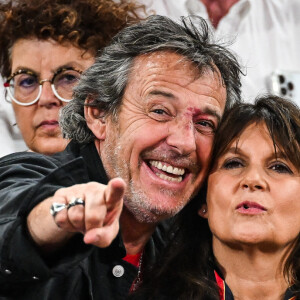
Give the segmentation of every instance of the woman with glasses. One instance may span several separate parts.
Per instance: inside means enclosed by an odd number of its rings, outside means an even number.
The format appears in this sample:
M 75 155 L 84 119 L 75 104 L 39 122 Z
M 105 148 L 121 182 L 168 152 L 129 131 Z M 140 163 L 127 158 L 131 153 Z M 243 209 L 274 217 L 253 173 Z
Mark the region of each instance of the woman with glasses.
M 58 121 L 59 111 L 61 107 L 72 100 L 72 90 L 79 80 L 81 73 L 93 63 L 98 50 L 105 46 L 113 36 L 129 22 L 138 21 L 137 6 L 125 0 L 121 0 L 117 3 L 112 0 L 76 0 L 72 1 L 62 0 L 10 0 L 0 4 L 0 68 L 1 74 L 5 80 L 4 86 L 6 100 L 12 103 L 17 123 L 26 144 L 31 151 L 47 154 L 52 154 L 63 150 L 68 142 L 62 138 Z
M 131 299 L 136 299 L 233 300 L 261 300 L 291 300 L 300 299 L 300 119 L 300 109 L 289 101 L 273 96 L 257 98 L 254 104 L 237 105 L 224 117 L 216 134 L 212 157 L 212 163 L 207 182 L 207 190 L 193 200 L 183 211 L 175 227 L 175 236 L 158 265 L 150 274 L 142 273 L 143 283 Z

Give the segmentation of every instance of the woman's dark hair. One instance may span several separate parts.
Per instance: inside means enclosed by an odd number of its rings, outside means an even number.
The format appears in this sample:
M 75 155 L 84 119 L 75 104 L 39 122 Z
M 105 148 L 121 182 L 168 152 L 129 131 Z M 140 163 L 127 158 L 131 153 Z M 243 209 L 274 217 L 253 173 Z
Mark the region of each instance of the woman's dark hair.
M 0 58 L 1 76 L 8 77 L 11 73 L 11 60 L 10 58 L 12 46 L 19 39 L 35 38 L 41 40 L 46 40 L 51 39 L 61 44 L 67 43 L 96 55 L 97 51 L 106 46 L 114 35 L 122 29 L 129 23 L 133 23 L 140 20 L 138 16 L 138 12 L 143 6 L 135 4 L 126 0 L 112 1 L 114 0 L 3 0 L 0 4 Z
M 200 299 L 207 300 L 214 299 L 219 300 L 218 288 L 215 282 L 213 271 L 215 265 L 211 246 L 212 242 L 212 237 L 207 220 L 199 217 L 198 210 L 205 201 L 205 187 L 182 211 L 177 217 L 170 236 L 170 242 L 164 254 L 154 268 L 150 271 L 145 272 L 144 282 L 138 290 L 129 299 Z M 284 153 L 295 167 L 300 171 L 300 109 L 290 101 L 270 95 L 257 98 L 254 104 L 247 103 L 235 105 L 224 117 L 216 133 L 212 155 L 212 169 L 217 161 L 226 151 L 233 141 L 239 138 L 245 129 L 251 124 L 265 123 L 273 141 L 275 151 L 280 151 Z M 284 274 L 294 286 L 295 296 L 300 297 L 300 240 L 299 235 L 295 242 L 294 247 L 285 264 Z

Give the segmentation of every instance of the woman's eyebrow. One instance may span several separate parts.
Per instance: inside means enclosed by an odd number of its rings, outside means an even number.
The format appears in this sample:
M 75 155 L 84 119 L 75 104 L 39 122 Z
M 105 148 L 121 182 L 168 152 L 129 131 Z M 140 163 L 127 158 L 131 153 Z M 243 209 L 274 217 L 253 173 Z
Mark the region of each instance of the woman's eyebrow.
M 13 74 L 21 70 L 22 71 L 28 71 L 34 73 L 35 75 L 39 75 L 40 73 L 28 67 L 20 66 L 18 66 L 12 74 Z
M 270 155 L 270 159 L 276 159 L 281 158 L 279 159 L 289 160 L 288 156 L 282 151 L 278 150 L 278 147 L 275 152 L 275 149 L 272 155 Z
M 241 148 L 238 147 L 238 145 L 234 146 L 233 146 L 227 149 L 224 153 L 225 155 L 226 153 L 237 154 L 244 155 L 244 153 L 241 149 Z

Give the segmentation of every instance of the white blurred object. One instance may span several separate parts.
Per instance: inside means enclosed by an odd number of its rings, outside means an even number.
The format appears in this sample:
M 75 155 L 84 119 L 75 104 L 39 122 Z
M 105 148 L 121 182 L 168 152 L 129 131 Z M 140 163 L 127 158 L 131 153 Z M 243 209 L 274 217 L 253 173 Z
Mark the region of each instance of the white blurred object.
M 243 98 L 247 101 L 252 102 L 258 94 L 269 92 L 267 81 L 275 70 L 300 71 L 300 60 L 299 56 L 300 50 L 300 0 L 240 0 L 232 6 L 228 13 L 220 21 L 217 29 L 214 29 L 209 19 L 205 5 L 199 0 L 137 0 L 146 5 L 146 13 L 153 13 L 154 11 L 158 14 L 168 16 L 178 22 L 180 16 L 195 15 L 200 16 L 207 20 L 209 25 L 215 32 L 217 37 L 225 41 L 235 41 L 230 47 L 237 55 L 241 64 L 246 67 L 246 77 L 242 76 L 242 88 Z
M 27 147 L 24 142 L 17 126 L 12 125 L 16 123 L 13 110 L 11 104 L 6 102 L 5 100 L 3 82 L 2 78 L 0 76 L 0 157 L 4 156 L 11 153 L 19 151 L 23 151 L 27 149 Z
M 287 98 L 296 102 L 299 107 L 300 105 L 300 72 L 298 71 L 275 70 L 270 76 L 269 85 L 270 92 L 271 92 L 276 95 Z

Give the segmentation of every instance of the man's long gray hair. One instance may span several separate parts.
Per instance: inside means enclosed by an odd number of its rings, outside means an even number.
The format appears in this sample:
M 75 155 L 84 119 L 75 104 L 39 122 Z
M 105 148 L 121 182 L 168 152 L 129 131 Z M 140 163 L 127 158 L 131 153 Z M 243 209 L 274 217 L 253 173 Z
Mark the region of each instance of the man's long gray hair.
M 227 89 L 226 110 L 234 103 L 240 100 L 240 78 L 241 70 L 236 58 L 223 46 L 214 42 L 205 20 L 199 17 L 192 17 L 182 18 L 179 24 L 166 17 L 156 15 L 152 16 L 141 22 L 130 26 L 124 29 L 115 36 L 109 46 L 105 47 L 95 62 L 82 76 L 74 92 L 74 100 L 62 109 L 60 119 L 63 136 L 81 143 L 86 143 L 96 138 L 87 126 L 84 116 L 84 104 L 86 99 L 90 99 L 89 105 L 95 107 L 116 118 L 134 61 L 137 56 L 158 51 L 172 51 L 191 61 L 199 70 L 200 76 L 206 68 L 215 71 L 220 70 L 222 83 Z

